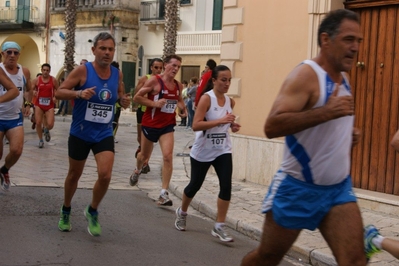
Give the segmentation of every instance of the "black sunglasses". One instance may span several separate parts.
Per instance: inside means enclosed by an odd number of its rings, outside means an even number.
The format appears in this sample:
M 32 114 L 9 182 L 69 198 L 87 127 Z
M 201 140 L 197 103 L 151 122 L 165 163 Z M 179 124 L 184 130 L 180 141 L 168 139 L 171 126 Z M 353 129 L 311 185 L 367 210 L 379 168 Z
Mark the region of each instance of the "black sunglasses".
M 19 56 L 19 51 L 14 51 L 8 50 L 6 51 L 7 55 L 12 55 L 13 54 L 17 56 L 18 54 Z

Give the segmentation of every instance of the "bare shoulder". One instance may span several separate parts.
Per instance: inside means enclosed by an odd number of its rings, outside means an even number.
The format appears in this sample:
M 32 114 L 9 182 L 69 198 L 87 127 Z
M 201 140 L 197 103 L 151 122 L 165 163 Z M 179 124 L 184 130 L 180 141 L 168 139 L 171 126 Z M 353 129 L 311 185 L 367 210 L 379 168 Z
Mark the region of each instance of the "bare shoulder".
M 230 98 L 231 108 L 233 109 L 235 105 L 235 102 L 233 98 L 229 97 Z
M 295 92 L 299 90 L 302 92 L 307 91 L 307 92 L 311 92 L 317 88 L 318 88 L 318 78 L 316 73 L 312 68 L 312 67 L 306 64 L 301 64 L 294 68 L 289 74 L 283 84 L 282 89 L 285 89 L 290 90 L 295 93 Z
M 24 67 L 22 67 L 22 70 L 25 76 L 29 76 L 30 79 L 30 70 L 28 68 Z

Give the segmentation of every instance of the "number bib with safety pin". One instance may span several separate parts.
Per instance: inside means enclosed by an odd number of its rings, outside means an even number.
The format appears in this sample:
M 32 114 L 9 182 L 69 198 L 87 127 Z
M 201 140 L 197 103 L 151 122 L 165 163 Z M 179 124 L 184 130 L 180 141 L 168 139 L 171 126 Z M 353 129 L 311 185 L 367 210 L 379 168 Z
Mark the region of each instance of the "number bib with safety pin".
M 167 100 L 166 104 L 161 108 L 161 112 L 167 113 L 171 114 L 169 113 L 174 113 L 177 105 L 177 100 Z
M 211 133 L 213 134 L 208 134 L 207 137 L 205 147 L 208 149 L 222 149 L 224 148 L 226 144 L 226 140 L 227 136 L 226 133 Z
M 86 110 L 85 119 L 87 121 L 106 124 L 111 122 L 113 111 L 113 105 L 103 104 L 89 102 L 88 101 Z
M 47 97 L 39 97 L 39 104 L 45 106 L 49 106 L 51 101 L 51 98 Z

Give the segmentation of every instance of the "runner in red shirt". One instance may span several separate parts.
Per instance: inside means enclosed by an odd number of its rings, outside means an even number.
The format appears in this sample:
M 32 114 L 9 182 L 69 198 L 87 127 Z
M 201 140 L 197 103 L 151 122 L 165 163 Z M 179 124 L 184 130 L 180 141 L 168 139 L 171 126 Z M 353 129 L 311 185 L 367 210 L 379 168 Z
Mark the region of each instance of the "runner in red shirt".
M 54 77 L 50 75 L 51 67 L 48 63 L 44 63 L 41 68 L 42 75 L 37 77 L 33 82 L 34 86 L 34 94 L 36 98 L 35 105 L 35 118 L 37 126 L 36 129 L 39 139 L 39 148 L 43 148 L 44 144 L 43 139 L 43 133 L 44 133 L 46 141 L 49 142 L 51 138 L 49 131 L 53 128 L 54 124 L 54 116 L 55 96 L 55 92 L 58 88 L 58 82 Z M 46 127 L 41 128 L 45 117 L 45 123 Z
M 206 64 L 205 68 L 206 72 L 202 75 L 200 80 L 196 94 L 194 106 L 195 109 L 197 106 L 203 90 L 211 77 L 212 73 L 212 70 L 215 68 L 217 64 L 216 63 L 213 59 L 209 59 Z
M 174 55 L 169 55 L 164 60 L 164 72 L 147 80 L 143 86 L 135 95 L 133 100 L 138 103 L 147 107 L 142 119 L 142 131 L 137 134 L 142 134 L 141 141 L 141 150 L 138 154 L 136 168 L 130 178 L 130 185 L 134 187 L 137 183 L 143 167 L 144 163 L 148 161 L 152 152 L 154 143 L 159 142 L 163 157 L 162 182 L 162 188 L 158 202 L 159 205 L 168 206 L 172 206 L 172 202 L 169 198 L 167 189 L 168 189 L 173 170 L 174 128 L 176 124 L 176 107 L 180 110 L 179 114 L 182 118 L 187 116 L 187 110 L 181 95 L 182 89 L 182 84 L 174 79 L 181 66 L 181 57 Z

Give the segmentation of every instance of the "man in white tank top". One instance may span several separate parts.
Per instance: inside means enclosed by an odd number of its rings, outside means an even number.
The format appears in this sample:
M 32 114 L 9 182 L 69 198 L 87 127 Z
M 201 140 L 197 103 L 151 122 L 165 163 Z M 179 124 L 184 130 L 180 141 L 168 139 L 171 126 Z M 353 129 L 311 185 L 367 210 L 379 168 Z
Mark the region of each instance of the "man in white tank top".
M 318 228 L 331 249 L 339 265 L 366 265 L 366 258 L 364 250 L 362 218 L 352 188 L 350 173 L 350 154 L 352 145 L 359 141 L 359 130 L 353 128 L 354 103 L 346 72 L 351 69 L 362 38 L 357 14 L 348 10 L 342 9 L 329 12 L 321 23 L 318 33 L 319 54 L 311 60 L 306 60 L 292 71 L 285 80 L 263 128 L 268 138 L 284 137 L 286 142 L 283 161 L 279 170 L 274 177 L 262 206 L 262 212 L 266 214 L 263 233 L 259 248 L 245 256 L 241 265 L 278 265 L 281 260 L 299 235 L 302 229 L 314 230 Z
M 30 73 L 28 69 L 18 64 L 21 48 L 16 42 L 5 42 L 2 46 L 2 51 L 3 63 L 0 64 L 0 68 L 5 72 L 19 91 L 18 96 L 13 100 L 3 104 L 0 107 L 0 124 L 2 125 L 0 129 L 0 138 L 2 141 L 5 135 L 8 140 L 10 151 L 8 155 L 5 157 L 4 164 L 0 169 L 0 185 L 3 190 L 8 190 L 11 184 L 8 171 L 18 160 L 22 153 L 24 139 L 23 120 L 22 115 L 28 116 L 30 111 L 30 103 L 32 95 L 30 92 L 31 87 L 30 78 Z M 27 104 L 25 109 L 24 102 L 24 90 L 26 93 Z M 0 159 L 3 154 L 3 145 L 0 145 Z M 4 92 L 3 88 L 0 89 L 0 95 Z

